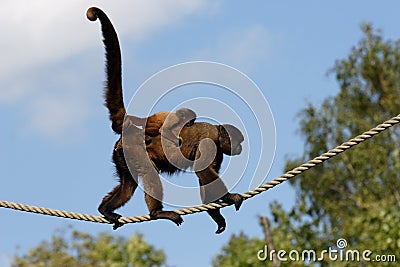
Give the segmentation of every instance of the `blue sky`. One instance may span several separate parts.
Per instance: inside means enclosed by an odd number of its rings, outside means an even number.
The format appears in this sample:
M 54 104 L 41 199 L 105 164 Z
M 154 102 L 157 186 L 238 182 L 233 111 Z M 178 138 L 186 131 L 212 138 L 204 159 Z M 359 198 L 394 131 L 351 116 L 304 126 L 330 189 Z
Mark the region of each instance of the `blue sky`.
M 336 60 L 345 57 L 361 36 L 360 23 L 369 22 L 382 29 L 385 38 L 396 39 L 400 37 L 399 1 L 340 0 L 327 2 L 315 1 L 295 1 L 202 1 L 198 0 L 152 1 L 9 1 L 0 2 L 0 56 L 2 60 L 0 67 L 0 113 L 2 123 L 1 138 L 0 199 L 40 206 L 92 214 L 97 214 L 97 207 L 101 199 L 115 184 L 110 155 L 116 136 L 112 133 L 102 98 L 102 90 L 104 79 L 104 55 L 98 23 L 90 23 L 85 16 L 86 9 L 92 5 L 102 7 L 111 18 L 119 34 L 123 55 L 123 79 L 126 104 L 140 85 L 152 75 L 169 66 L 193 60 L 206 60 L 224 63 L 242 71 L 256 83 L 268 101 L 275 119 L 276 131 L 276 148 L 275 159 L 267 180 L 280 175 L 286 158 L 301 155 L 304 142 L 298 134 L 297 114 L 309 102 L 318 105 L 327 97 L 335 95 L 339 89 L 333 77 L 325 75 Z M 166 221 L 126 225 L 114 233 L 109 225 L 73 221 L 1 209 L 0 248 L 0 266 L 8 266 L 8 257 L 18 250 L 22 252 L 44 240 L 49 240 L 55 230 L 71 225 L 76 229 L 94 234 L 105 231 L 126 237 L 140 231 L 149 243 L 166 251 L 169 265 L 180 266 L 209 266 L 212 258 L 229 239 L 232 234 L 244 233 L 261 237 L 262 233 L 256 216 L 269 214 L 268 204 L 276 199 L 287 209 L 295 203 L 295 192 L 285 184 L 245 202 L 240 211 L 236 213 L 231 206 L 222 211 L 228 222 L 227 230 L 221 235 L 214 235 L 215 225 L 206 214 L 185 216 L 183 225 L 178 227 Z M 120 212 L 126 216 L 147 214 L 142 193 L 138 191 L 132 199 Z M 232 191 L 243 192 L 249 188 L 240 185 Z M 184 175 L 195 181 L 195 177 Z M 242 177 L 248 181 L 253 177 Z M 177 181 L 183 178 L 171 177 Z

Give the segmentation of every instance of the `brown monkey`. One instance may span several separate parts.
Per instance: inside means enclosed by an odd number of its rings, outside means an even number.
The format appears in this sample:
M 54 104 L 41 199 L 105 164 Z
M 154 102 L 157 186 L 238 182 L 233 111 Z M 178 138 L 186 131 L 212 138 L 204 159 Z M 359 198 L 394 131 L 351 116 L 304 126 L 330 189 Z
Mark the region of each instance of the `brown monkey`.
M 118 38 L 114 28 L 111 22 L 103 11 L 95 7 L 92 7 L 87 10 L 87 18 L 92 21 L 99 19 L 101 23 L 101 27 L 104 39 L 103 40 L 106 52 L 106 68 L 107 78 L 105 90 L 105 105 L 109 111 L 109 117 L 112 123 L 112 128 L 116 134 L 122 135 L 122 131 L 123 125 L 131 126 L 128 122 L 124 123 L 126 112 L 123 101 L 122 88 L 121 55 Z M 140 166 L 143 160 L 137 163 L 142 170 L 132 175 L 129 170 L 122 148 L 122 136 L 114 146 L 113 156 L 112 158 L 116 167 L 117 173 L 120 179 L 120 184 L 111 191 L 102 201 L 98 209 L 100 213 L 104 215 L 106 219 L 113 223 L 115 229 L 122 225 L 117 221 L 121 216 L 113 211 L 125 204 L 131 197 L 137 186 L 137 174 L 144 174 L 150 168 Z M 146 194 L 145 197 L 150 213 L 151 218 L 156 219 L 168 219 L 179 225 L 184 221 L 177 213 L 170 211 L 164 211 L 161 202 L 156 199 L 153 200 L 150 195 Z M 161 183 L 158 175 L 151 174 L 151 181 L 144 180 L 145 188 L 153 188 L 162 192 Z M 144 137 L 136 142 L 144 142 Z M 135 137 L 139 138 L 137 131 Z M 157 185 L 152 187 L 151 184 Z M 130 144 L 134 147 L 136 145 Z
M 181 139 L 179 137 L 179 133 L 184 125 L 191 126 L 196 119 L 196 114 L 193 110 L 186 108 L 182 108 L 174 112 L 159 112 L 152 115 L 146 118 L 140 118 L 135 116 L 129 115 L 128 116 L 131 122 L 136 125 L 144 127 L 146 135 L 152 137 L 161 134 L 163 137 L 172 142 L 177 146 L 181 143 Z
M 105 90 L 105 104 L 109 111 L 113 131 L 121 136 L 124 127 L 124 138 L 120 137 L 114 147 L 113 160 L 121 183 L 104 197 L 98 209 L 110 222 L 114 223 L 114 230 L 122 225 L 118 220 L 121 216 L 113 211 L 125 204 L 131 197 L 137 186 L 137 178 L 141 175 L 145 191 L 145 199 L 150 213 L 150 217 L 154 219 L 168 219 L 179 225 L 183 222 L 180 215 L 172 211 L 163 211 L 162 198 L 162 186 L 157 171 L 162 172 L 174 173 L 181 170 L 169 161 L 166 154 L 170 155 L 173 163 L 181 163 L 182 169 L 188 168 L 193 166 L 199 179 L 201 194 L 204 203 L 221 200 L 233 204 L 238 210 L 244 199 L 240 194 L 230 194 L 218 174 L 224 154 L 235 155 L 241 153 L 243 136 L 238 129 L 230 125 L 214 125 L 207 123 L 193 123 L 194 116 L 189 118 L 189 124 L 177 110 L 178 121 L 161 120 L 163 126 L 149 124 L 143 127 L 156 135 L 150 136 L 150 141 L 146 147 L 139 128 L 134 125 L 134 116 L 127 116 L 123 101 L 121 79 L 121 54 L 117 35 L 112 24 L 103 11 L 95 7 L 87 9 L 87 18 L 92 21 L 100 19 L 106 53 L 106 66 L 107 78 Z M 185 123 L 180 134 L 182 141 L 181 147 L 174 147 L 165 152 L 162 148 L 162 136 L 165 129 L 169 129 L 174 137 L 179 136 L 179 132 L 174 132 L 184 121 Z M 207 211 L 218 225 L 217 233 L 221 233 L 226 227 L 225 220 L 218 209 Z M 210 159 L 211 164 L 204 166 L 204 158 L 210 160 L 207 155 L 208 147 L 201 146 L 204 139 L 216 146 L 216 156 Z M 127 163 L 135 168 L 130 173 Z M 152 168 L 153 164 L 157 169 Z

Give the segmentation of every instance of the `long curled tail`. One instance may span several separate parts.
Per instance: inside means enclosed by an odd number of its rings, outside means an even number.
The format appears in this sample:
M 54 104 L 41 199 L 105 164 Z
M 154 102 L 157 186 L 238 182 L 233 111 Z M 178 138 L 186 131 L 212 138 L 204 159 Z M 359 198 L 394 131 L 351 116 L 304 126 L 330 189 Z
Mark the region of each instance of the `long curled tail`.
M 89 20 L 92 21 L 100 20 L 103 37 L 103 42 L 105 47 L 106 65 L 106 70 L 107 78 L 105 90 L 105 105 L 109 111 L 109 117 L 112 123 L 112 128 L 116 134 L 122 134 L 122 125 L 126 112 L 123 101 L 122 87 L 121 56 L 119 41 L 116 32 L 111 22 L 105 13 L 100 9 L 96 7 L 90 7 L 87 11 L 86 15 Z

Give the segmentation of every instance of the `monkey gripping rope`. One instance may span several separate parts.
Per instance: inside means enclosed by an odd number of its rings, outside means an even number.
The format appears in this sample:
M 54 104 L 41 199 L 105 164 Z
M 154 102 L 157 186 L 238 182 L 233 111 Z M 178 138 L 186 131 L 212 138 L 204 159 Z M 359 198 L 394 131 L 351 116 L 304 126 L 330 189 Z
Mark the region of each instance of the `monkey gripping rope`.
M 354 146 L 355 146 L 399 123 L 400 121 L 400 114 L 392 118 L 362 134 L 355 137 L 313 159 L 308 161 L 276 178 L 267 182 L 252 190 L 242 194 L 245 200 L 251 198 L 276 186 L 314 167 Z M 22 211 L 46 215 L 72 219 L 101 223 L 111 223 L 103 217 L 66 211 L 33 206 L 0 200 L 0 207 Z M 206 211 L 212 209 L 222 208 L 231 205 L 223 202 L 218 203 L 212 203 L 176 210 L 174 211 L 181 215 L 186 215 Z M 142 222 L 151 220 L 149 215 L 144 215 L 142 216 L 135 216 L 123 217 L 119 219 L 120 222 L 125 224 Z

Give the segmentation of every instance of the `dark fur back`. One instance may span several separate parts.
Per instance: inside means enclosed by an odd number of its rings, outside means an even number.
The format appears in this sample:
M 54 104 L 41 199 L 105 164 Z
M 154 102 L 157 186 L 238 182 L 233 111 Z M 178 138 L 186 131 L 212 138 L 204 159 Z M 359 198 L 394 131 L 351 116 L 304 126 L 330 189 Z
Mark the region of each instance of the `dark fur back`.
M 94 21 L 98 18 L 100 20 L 103 37 L 103 42 L 105 47 L 106 65 L 106 69 L 107 79 L 105 89 L 105 105 L 109 111 L 109 116 L 112 123 L 112 129 L 118 134 L 122 134 L 122 125 L 126 112 L 123 101 L 122 86 L 121 59 L 121 55 L 118 37 L 111 22 L 105 13 L 101 10 L 95 7 L 93 7 L 87 10 L 87 18 L 92 21 Z

